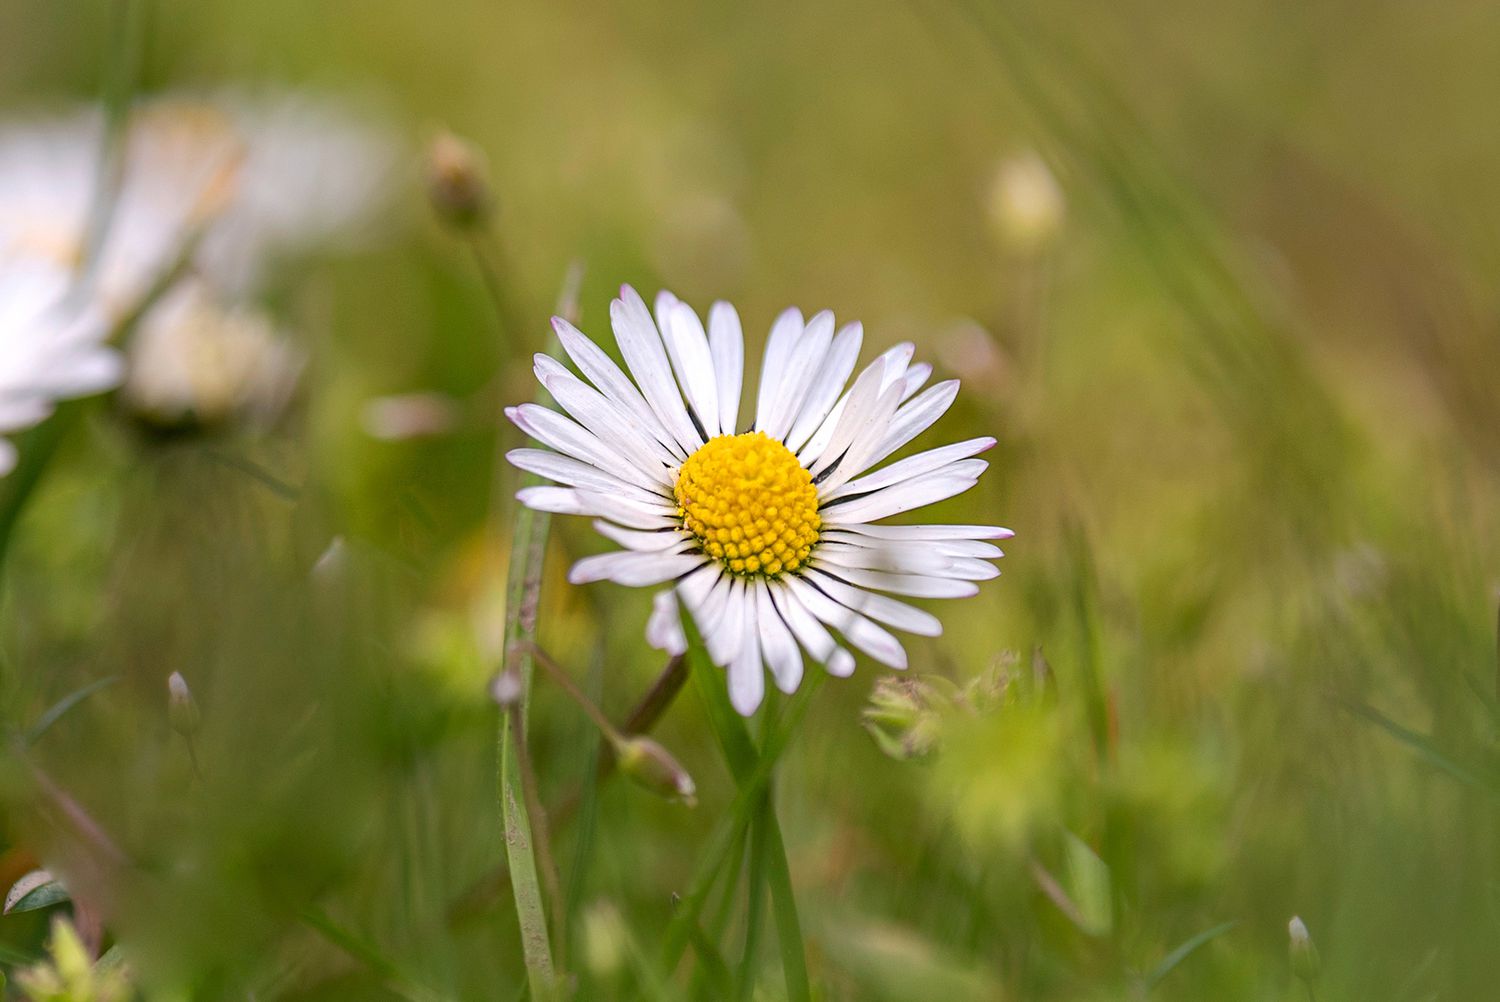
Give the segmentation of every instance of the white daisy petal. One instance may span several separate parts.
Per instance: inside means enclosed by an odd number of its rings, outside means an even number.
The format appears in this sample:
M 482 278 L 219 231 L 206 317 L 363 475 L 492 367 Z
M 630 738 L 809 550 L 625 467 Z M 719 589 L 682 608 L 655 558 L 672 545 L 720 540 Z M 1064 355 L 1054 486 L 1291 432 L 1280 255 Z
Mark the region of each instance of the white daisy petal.
M 653 315 L 659 331 L 665 339 L 668 318 L 671 308 L 681 301 L 676 295 L 668 290 L 663 289 L 658 291 L 653 304 Z
M 764 430 L 770 422 L 772 408 L 777 394 L 781 391 L 788 360 L 805 327 L 801 311 L 791 307 L 778 316 L 771 329 L 764 355 L 757 398 L 754 428 Z
M 622 458 L 620 453 L 609 448 L 596 436 L 566 416 L 536 404 L 524 404 L 504 409 L 506 416 L 527 435 L 561 453 L 588 463 L 602 470 L 613 471 L 619 467 Z M 645 472 L 631 465 L 631 469 L 641 475 L 643 483 L 658 483 L 661 478 L 646 479 Z
M 901 574 L 859 568 L 841 567 L 838 575 L 844 580 L 855 585 L 917 598 L 961 598 L 970 597 L 978 593 L 978 586 L 972 582 L 948 577 Z
M 671 588 L 658 592 L 653 598 L 653 610 L 648 620 L 646 632 L 648 643 L 653 647 L 678 657 L 687 651 L 687 642 L 674 592 Z
M 952 572 L 957 558 L 931 549 L 911 548 L 899 548 L 893 545 L 869 548 L 849 546 L 826 541 L 811 558 L 814 565 L 831 569 L 863 569 L 935 576 L 958 576 Z
M 882 391 L 898 383 L 904 384 L 905 376 L 914 354 L 915 346 L 910 342 L 902 342 L 883 353 L 878 360 L 885 363 L 885 375 L 881 385 Z
M 735 434 L 738 426 L 744 365 L 743 336 L 739 317 L 732 305 L 721 301 L 713 304 L 709 316 L 708 336 L 715 374 L 720 411 L 719 426 L 723 434 Z
M 837 677 L 847 677 L 853 673 L 855 667 L 854 660 L 847 650 L 839 646 L 830 632 L 801 602 L 792 591 L 781 581 L 770 586 L 773 600 L 785 621 L 804 648 L 818 661 L 824 664 L 826 672 Z
M 907 667 L 906 652 L 898 640 L 891 634 L 864 616 L 828 597 L 825 593 L 793 576 L 786 579 L 787 585 L 812 614 L 844 635 L 852 645 L 888 667 L 900 670 Z
M 639 424 L 639 419 L 627 413 L 597 390 L 562 369 L 559 364 L 543 355 L 538 357 L 537 367 L 540 380 L 561 407 L 579 423 L 608 447 L 615 450 L 640 472 L 651 483 L 670 483 L 669 472 L 678 462 L 649 431 Z
M 857 427 L 844 455 L 837 460 L 837 467 L 829 469 L 819 491 L 830 491 L 836 489 L 849 479 L 866 470 L 877 461 L 871 458 L 874 450 L 883 438 L 884 432 L 900 404 L 901 382 L 897 380 L 885 385 L 873 409 L 866 416 L 863 424 Z
M 592 524 L 596 531 L 627 549 L 639 551 L 651 551 L 658 552 L 670 549 L 683 540 L 691 539 L 690 535 L 677 527 L 652 531 L 625 528 L 606 521 L 596 521 Z
M 692 424 L 675 381 L 663 342 L 650 313 L 636 291 L 628 286 L 622 286 L 620 298 L 611 303 L 611 317 L 616 339 L 627 365 L 652 411 L 684 451 L 685 456 L 704 444 L 702 438 Z
M 948 470 L 908 480 L 850 500 L 839 501 L 829 507 L 829 521 L 846 524 L 873 521 L 940 501 L 966 491 L 976 483 L 979 476 L 988 465 L 984 460 L 970 459 L 952 465 Z
M 736 580 L 729 600 L 731 605 L 739 607 L 740 646 L 728 668 L 728 687 L 731 704 L 742 715 L 749 716 L 758 708 L 764 696 L 764 672 L 760 651 L 757 609 L 753 595 L 742 581 Z
M 577 367 L 602 394 L 635 419 L 635 425 L 649 434 L 667 450 L 683 455 L 676 440 L 646 401 L 640 390 L 619 368 L 603 349 L 563 318 L 554 317 L 553 326 L 565 351 Z
M 832 518 L 825 519 L 825 528 L 850 532 L 876 539 L 911 541 L 941 541 L 952 540 L 1005 539 L 1014 538 L 1013 530 L 998 526 L 954 524 L 950 525 L 875 525 L 869 524 L 845 525 Z
M 925 611 L 882 595 L 854 587 L 836 576 L 814 569 L 808 576 L 811 581 L 831 598 L 843 605 L 892 627 L 923 636 L 939 636 L 942 632 L 941 624 L 937 617 Z
M 777 686 L 782 692 L 790 694 L 796 691 L 803 674 L 803 664 L 796 641 L 774 605 L 765 580 L 756 580 L 754 590 L 757 607 L 757 621 L 761 649 Z
M 876 359 L 861 373 L 839 408 L 837 420 L 828 438 L 824 440 L 820 431 L 798 457 L 816 476 L 841 458 L 854 438 L 867 423 L 879 404 L 885 363 L 882 359 Z
M 119 382 L 123 371 L 119 356 L 104 343 L 109 327 L 101 310 L 94 304 L 75 310 L 66 303 L 72 279 L 70 270 L 47 261 L 8 257 L 0 261 L 0 431 L 19 431 L 40 423 L 53 413 L 56 401 L 85 396 L 107 389 Z M 14 446 L 0 440 L 0 476 L 11 469 L 15 462 Z M 0 229 L 0 246 L 9 236 Z
M 672 510 L 654 505 L 649 505 L 630 499 L 613 497 L 581 489 L 547 486 L 521 488 L 515 495 L 520 502 L 533 509 L 561 514 L 585 515 L 603 518 L 633 528 L 645 530 L 679 527 L 679 523 Z
M 544 450 L 527 448 L 511 450 L 506 456 L 507 460 L 518 468 L 559 483 L 607 494 L 616 494 L 649 503 L 666 503 L 667 499 L 660 493 L 642 488 L 579 460 Z
M 701 566 L 703 558 L 698 554 L 636 552 L 632 551 L 617 551 L 583 558 L 574 564 L 569 573 L 569 581 L 575 585 L 608 579 L 623 585 L 640 587 L 657 585 L 672 580 Z
M 937 421 L 948 409 L 957 395 L 959 384 L 957 380 L 949 380 L 930 387 L 897 411 L 883 437 L 868 458 L 867 465 L 874 465 L 906 444 Z
M 16 395 L 7 399 L 0 396 L 0 432 L 18 431 L 36 425 L 51 415 L 55 409 L 51 396 L 37 395 Z
M 905 374 L 902 395 L 902 402 L 904 402 L 916 393 L 932 374 L 933 368 L 929 363 L 919 363 L 910 366 Z
M 743 603 L 735 598 L 740 579 L 723 575 L 710 592 L 705 607 L 711 616 L 717 617 L 719 625 L 715 633 L 703 635 L 711 657 L 716 665 L 727 667 L 737 655 L 741 645 L 744 615 Z
M 901 460 L 875 473 L 852 480 L 830 490 L 825 486 L 819 493 L 825 503 L 841 497 L 871 493 L 882 488 L 923 475 L 940 471 L 944 467 L 991 448 L 996 440 L 991 437 L 980 437 L 918 453 Z
M 661 329 L 671 362 L 688 402 L 702 425 L 707 438 L 720 434 L 720 414 L 716 376 L 706 332 L 695 311 L 686 304 L 674 300 L 666 309 L 666 321 Z
M 760 426 L 770 437 L 781 440 L 786 437 L 811 387 L 819 373 L 830 346 L 834 330 L 834 318 L 830 311 L 822 311 L 811 319 L 798 339 L 786 361 L 780 386 L 775 393 L 767 415 L 766 425 Z
M 857 361 L 862 341 L 863 330 L 861 324 L 855 322 L 844 327 L 834 336 L 815 378 L 810 386 L 785 442 L 790 451 L 798 452 L 822 424 L 842 394 Z
M 982 559 L 996 559 L 1004 556 L 1003 551 L 991 543 L 966 539 L 940 541 L 891 539 L 866 536 L 852 530 L 828 529 L 821 533 L 820 544 L 825 547 L 830 544 L 839 543 L 871 550 L 893 550 L 899 553 L 924 553 L 937 552 L 949 557 L 970 557 Z
M 712 564 L 706 564 L 703 568 L 691 574 L 678 583 L 677 590 L 682 597 L 683 603 L 697 616 L 702 612 L 705 602 L 716 584 L 723 576 L 717 566 Z

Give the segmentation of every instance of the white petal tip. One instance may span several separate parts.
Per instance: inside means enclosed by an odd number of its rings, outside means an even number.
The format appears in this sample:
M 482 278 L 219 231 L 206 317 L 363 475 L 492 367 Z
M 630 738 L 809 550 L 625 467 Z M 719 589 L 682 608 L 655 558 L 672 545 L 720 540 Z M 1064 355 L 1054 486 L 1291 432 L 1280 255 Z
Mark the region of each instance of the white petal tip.
M 744 694 L 731 693 L 731 702 L 735 710 L 742 716 L 747 718 L 753 715 L 758 708 L 762 700 L 762 695 L 758 693 Z
M 845 678 L 850 677 L 855 669 L 855 659 L 847 650 L 838 649 L 830 657 L 825 666 L 828 673 L 834 677 Z

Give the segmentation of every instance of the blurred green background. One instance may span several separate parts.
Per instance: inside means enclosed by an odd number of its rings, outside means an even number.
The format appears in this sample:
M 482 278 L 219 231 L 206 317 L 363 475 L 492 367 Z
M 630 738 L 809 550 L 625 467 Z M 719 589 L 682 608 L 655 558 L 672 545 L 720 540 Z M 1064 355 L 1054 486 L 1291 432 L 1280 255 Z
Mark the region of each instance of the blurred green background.
M 40 858 L 105 913 L 145 998 L 264 999 L 519 998 L 524 977 L 495 804 L 495 711 L 484 691 L 496 663 L 509 523 L 487 515 L 514 483 L 494 453 L 519 441 L 498 408 L 533 396 L 530 362 L 570 261 L 584 263 L 580 326 L 601 339 L 617 285 L 738 304 L 754 358 L 774 313 L 789 304 L 865 322 L 867 355 L 905 338 L 965 391 L 924 443 L 995 434 L 991 472 L 936 517 L 1016 528 L 1002 576 L 965 603 L 935 603 L 946 636 L 909 642 L 913 673 L 991 689 L 951 705 L 933 681 L 895 694 L 936 749 L 901 761 L 861 726 L 878 666 L 823 686 L 776 788 L 818 996 L 829 999 L 1301 999 L 1285 930 L 1302 915 L 1322 956 L 1317 999 L 1493 999 L 1500 974 L 1500 730 L 1496 649 L 1500 459 L 1500 9 L 1485 3 L 1127 3 L 689 4 L 154 0 L 140 90 L 150 93 L 259 81 L 360 98 L 386 115 L 408 166 L 374 245 L 280 268 L 265 302 L 312 356 L 295 410 L 273 434 L 160 439 L 134 432 L 110 400 L 90 402 L 15 529 L 0 592 L 0 711 L 17 734 L 68 693 L 113 676 L 0 771 L 5 874 Z M 693 811 L 612 781 L 553 832 L 567 898 L 567 962 L 585 998 L 654 997 L 643 972 L 706 835 L 735 792 L 690 692 L 656 730 L 699 781 Z M 567 560 L 604 547 L 581 519 L 556 520 L 539 639 L 619 720 L 662 667 L 641 636 L 649 596 L 612 585 L 566 586 Z M 0 10 L 0 106 L 11 113 L 98 99 L 115 32 L 102 0 L 8 0 Z M 487 153 L 512 314 L 498 319 L 464 242 L 440 227 L 422 200 L 421 149 L 446 127 Z M 539 675 L 531 733 L 544 802 L 565 805 L 591 775 L 597 738 L 575 706 Z M 399 444 L 372 439 L 360 418 L 370 398 L 421 390 L 462 401 L 452 433 Z M 138 865 L 112 869 L 79 843 L 37 776 L 69 792 Z M 166 715 L 165 676 L 184 673 L 203 711 L 199 779 Z M 0 964 L 13 969 L 40 954 L 44 917 L 0 917 Z M 766 947 L 761 996 L 780 997 L 776 955 Z M 725 950 L 739 950 L 731 901 Z

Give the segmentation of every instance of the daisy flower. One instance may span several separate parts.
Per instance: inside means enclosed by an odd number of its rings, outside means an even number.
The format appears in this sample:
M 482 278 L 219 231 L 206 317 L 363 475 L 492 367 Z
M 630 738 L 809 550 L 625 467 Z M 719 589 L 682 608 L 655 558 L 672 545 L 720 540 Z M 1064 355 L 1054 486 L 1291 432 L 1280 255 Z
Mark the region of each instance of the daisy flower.
M 196 233 L 203 231 L 192 264 L 225 292 L 244 293 L 258 284 L 269 261 L 359 231 L 384 199 L 396 160 L 395 144 L 374 127 L 338 103 L 292 94 L 252 95 L 230 92 L 203 98 L 171 96 L 148 100 L 131 113 L 124 139 L 121 181 L 90 275 L 91 288 L 114 317 L 133 309 Z M 97 108 L 67 114 L 18 120 L 0 126 L 0 253 L 39 257 L 73 269 L 80 265 L 90 238 L 106 134 L 104 117 Z
M 764 698 L 764 665 L 781 691 L 795 692 L 804 673 L 803 651 L 837 677 L 851 674 L 855 659 L 836 637 L 891 668 L 906 668 L 906 651 L 886 626 L 930 637 L 942 632 L 936 616 L 882 593 L 925 598 L 966 597 L 999 572 L 989 561 L 1003 555 L 989 540 L 1010 537 L 1010 530 L 988 525 L 880 524 L 882 520 L 961 493 L 973 486 L 988 463 L 975 457 L 996 441 L 984 436 L 919 453 L 875 469 L 945 414 L 957 394 L 956 379 L 922 390 L 932 367 L 912 363 L 913 345 L 898 344 L 854 375 L 863 335 L 860 323 L 837 327 L 826 310 L 806 320 L 796 308 L 781 313 L 770 330 L 758 389 L 744 401 L 744 349 L 740 320 L 731 304 L 714 303 L 706 327 L 692 308 L 663 291 L 651 311 L 628 285 L 610 308 L 624 371 L 592 340 L 561 318 L 552 321 L 564 350 L 585 379 L 547 355 L 536 355 L 535 372 L 564 413 L 532 403 L 506 410 L 513 423 L 551 450 L 524 448 L 509 453 L 512 464 L 558 484 L 521 489 L 518 500 L 537 510 L 596 517 L 595 529 L 625 549 L 581 559 L 569 573 L 574 583 L 608 580 L 631 586 L 671 586 L 657 593 L 646 633 L 651 644 L 677 654 L 686 649 L 678 603 L 692 614 L 714 663 L 727 669 L 730 698 L 741 714 L 750 715 Z
M 0 435 L 17 432 L 36 425 L 52 414 L 56 401 L 84 396 L 110 388 L 119 380 L 121 368 L 118 356 L 103 343 L 108 327 L 97 311 L 73 309 L 65 300 L 70 281 L 67 271 L 41 262 L 0 258 Z M 0 436 L 0 477 L 12 470 L 16 460 L 15 446 Z
M 264 314 L 252 307 L 226 305 L 201 278 L 191 277 L 176 285 L 143 319 L 126 349 L 127 370 L 120 396 L 131 412 L 149 425 L 166 430 L 216 427 L 233 422 L 263 429 L 273 425 L 291 399 L 306 359 Z

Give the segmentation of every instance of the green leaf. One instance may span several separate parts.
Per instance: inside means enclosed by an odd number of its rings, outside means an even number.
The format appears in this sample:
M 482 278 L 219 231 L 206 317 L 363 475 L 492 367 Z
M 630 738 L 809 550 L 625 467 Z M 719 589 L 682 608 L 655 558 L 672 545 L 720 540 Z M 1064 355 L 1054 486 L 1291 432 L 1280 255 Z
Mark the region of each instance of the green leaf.
M 25 735 L 24 740 L 27 746 L 32 745 L 66 714 L 93 694 L 107 687 L 118 680 L 118 676 L 107 676 L 96 680 L 70 693 L 55 703 L 39 717 Z
M 1197 934 L 1185 941 L 1173 950 L 1144 978 L 1143 985 L 1144 990 L 1149 992 L 1185 959 L 1205 944 L 1234 928 L 1238 924 L 1237 920 L 1231 920 L 1212 927 Z
M 1066 859 L 1069 882 L 1069 895 L 1077 906 L 1083 931 L 1093 936 L 1107 936 L 1112 929 L 1113 905 L 1109 867 L 1087 844 L 1070 832 L 1065 832 Z
M 3 913 L 8 914 L 35 911 L 70 900 L 70 896 L 64 887 L 46 870 L 34 870 L 24 875 L 12 886 L 5 899 Z
M 1375 724 L 1406 746 L 1424 761 L 1463 784 L 1474 788 L 1496 798 L 1500 798 L 1500 787 L 1492 780 L 1457 762 L 1438 748 L 1431 739 L 1419 733 L 1403 727 L 1367 705 L 1349 702 L 1346 707 L 1357 715 Z

